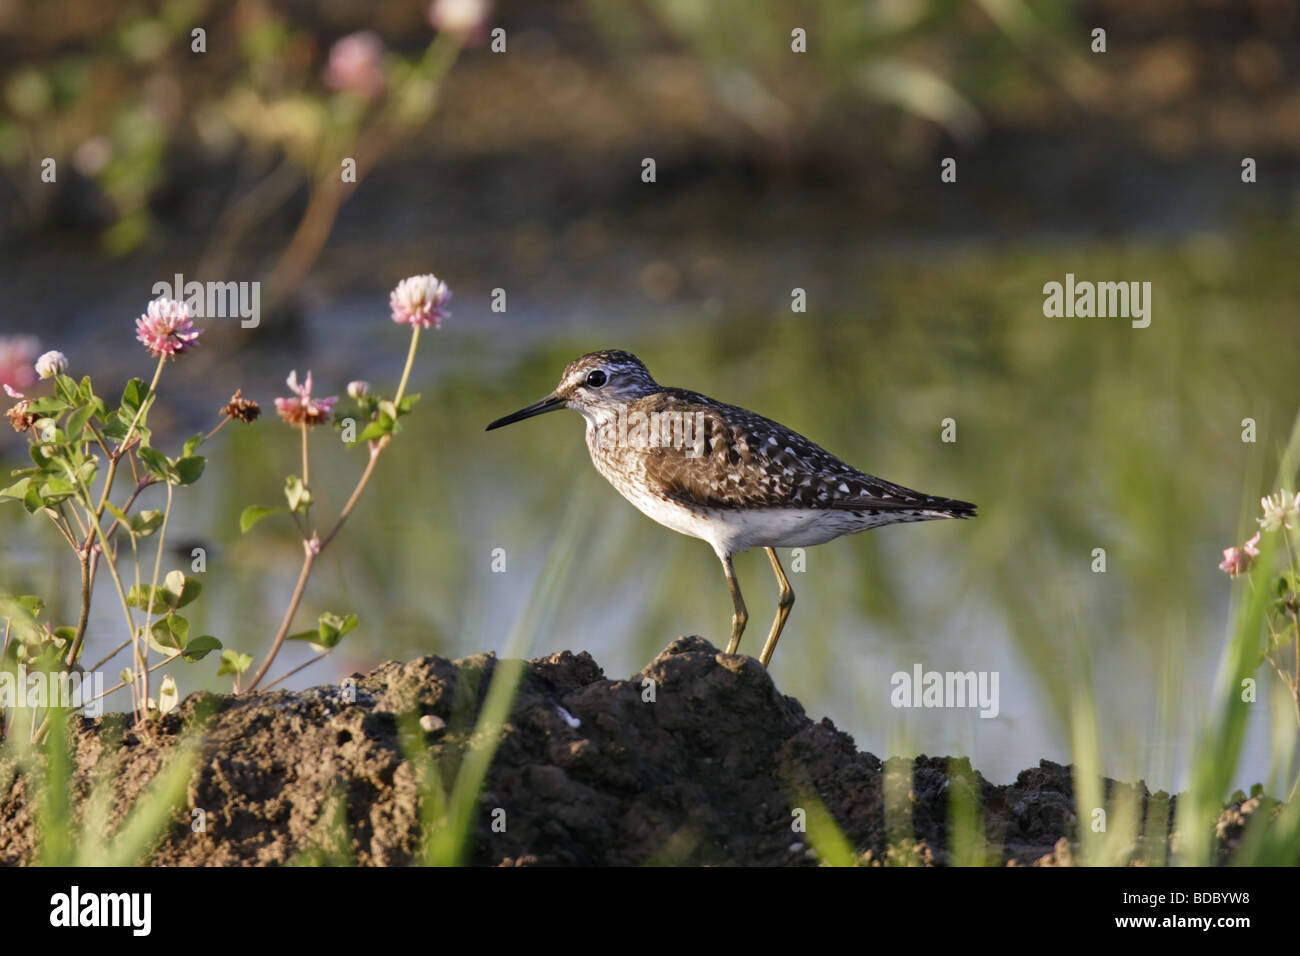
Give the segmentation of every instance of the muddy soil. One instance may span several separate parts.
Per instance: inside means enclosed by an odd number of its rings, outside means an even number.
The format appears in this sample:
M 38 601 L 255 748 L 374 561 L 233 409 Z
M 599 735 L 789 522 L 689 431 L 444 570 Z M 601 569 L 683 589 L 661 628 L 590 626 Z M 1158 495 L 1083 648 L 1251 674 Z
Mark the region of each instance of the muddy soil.
M 962 758 L 877 759 L 824 719 L 814 723 L 795 699 L 782 695 L 754 658 L 724 655 L 701 637 L 677 639 L 642 671 L 625 680 L 608 680 L 590 655 L 565 652 L 528 662 L 496 756 L 487 774 L 466 855 L 476 865 L 612 865 L 669 864 L 816 865 L 820 860 L 795 820 L 820 799 L 864 862 L 927 865 L 955 862 L 950 844 L 952 792 L 978 800 L 984 839 L 956 860 L 982 854 L 989 863 L 1052 865 L 1072 863 L 1078 827 L 1070 768 L 1044 761 L 1004 787 L 988 783 Z M 307 861 L 401 866 L 421 859 L 421 784 L 409 755 L 425 749 L 448 781 L 455 777 L 498 662 L 490 653 L 453 662 L 436 656 L 385 665 L 351 683 L 241 698 L 195 693 L 147 734 L 123 733 L 121 715 L 78 720 L 75 736 L 77 797 L 84 800 L 96 775 L 112 774 L 117 822 L 179 744 L 188 725 L 207 728 L 185 803 L 146 860 L 155 865 L 275 865 Z M 32 783 L 0 748 L 0 779 L 13 781 L 0 798 L 0 863 L 15 864 L 32 860 L 38 837 L 28 796 Z M 1156 833 L 1167 832 L 1176 799 L 1107 779 L 1107 794 L 1131 787 Z M 1218 828 L 1222 854 L 1230 853 L 1258 799 L 1227 806 Z M 1132 847 L 1133 863 L 1163 852 L 1164 840 Z

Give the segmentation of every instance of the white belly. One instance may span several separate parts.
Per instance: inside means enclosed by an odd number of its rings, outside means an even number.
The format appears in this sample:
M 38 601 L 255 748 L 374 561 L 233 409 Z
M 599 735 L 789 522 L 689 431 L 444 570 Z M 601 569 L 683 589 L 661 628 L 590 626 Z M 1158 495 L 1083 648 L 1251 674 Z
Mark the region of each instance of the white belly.
M 649 517 L 671 530 L 707 541 L 719 555 L 736 554 L 754 547 L 807 547 L 821 544 L 843 535 L 888 522 L 884 519 L 818 509 L 784 509 L 736 510 L 694 509 L 635 488 L 617 486 L 626 499 Z

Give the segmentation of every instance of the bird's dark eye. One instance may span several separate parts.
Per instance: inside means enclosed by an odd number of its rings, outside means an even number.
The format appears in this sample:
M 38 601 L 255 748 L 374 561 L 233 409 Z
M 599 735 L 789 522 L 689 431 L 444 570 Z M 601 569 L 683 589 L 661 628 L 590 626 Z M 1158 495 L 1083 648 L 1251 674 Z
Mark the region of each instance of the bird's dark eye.
M 588 387 L 597 388 L 601 387 L 607 383 L 607 374 L 602 370 L 597 369 L 590 372 L 586 378 L 585 383 Z

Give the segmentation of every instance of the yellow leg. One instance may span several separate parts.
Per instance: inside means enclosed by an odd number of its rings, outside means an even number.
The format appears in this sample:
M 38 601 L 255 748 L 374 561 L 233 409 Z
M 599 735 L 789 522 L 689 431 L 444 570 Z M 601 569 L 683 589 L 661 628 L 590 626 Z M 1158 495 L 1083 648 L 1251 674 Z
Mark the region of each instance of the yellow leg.
M 748 621 L 748 613 L 735 574 L 730 555 L 720 556 L 726 577 L 734 608 L 731 637 L 725 653 L 732 654 L 737 653 L 741 637 Z
M 773 548 L 765 548 L 780 587 L 780 593 L 777 613 L 768 637 L 761 652 L 760 661 L 765 668 L 768 666 L 795 599 L 794 593 L 779 561 L 777 554 Z

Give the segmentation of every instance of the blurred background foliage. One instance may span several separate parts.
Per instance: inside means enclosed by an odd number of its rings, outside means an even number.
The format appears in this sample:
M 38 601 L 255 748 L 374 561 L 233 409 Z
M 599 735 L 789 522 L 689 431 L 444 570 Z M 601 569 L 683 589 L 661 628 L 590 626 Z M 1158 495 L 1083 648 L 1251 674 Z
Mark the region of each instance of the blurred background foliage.
M 576 419 L 557 416 L 484 436 L 485 422 L 546 394 L 565 362 L 596 347 L 633 349 L 662 380 L 753 408 L 793 426 L 861 468 L 919 489 L 979 502 L 979 521 L 888 529 L 812 550 L 773 674 L 784 689 L 879 753 L 959 752 L 999 782 L 1042 757 L 1070 760 L 1076 695 L 1094 695 L 1102 770 L 1173 789 L 1188 766 L 1223 646 L 1231 586 L 1216 568 L 1221 548 L 1243 540 L 1299 404 L 1291 349 L 1299 344 L 1300 96 L 1296 5 L 1278 0 L 1041 0 L 498 2 L 485 25 L 506 30 L 507 52 L 493 53 L 481 32 L 442 41 L 419 2 L 0 2 L 0 335 L 34 335 L 100 382 L 146 371 L 130 329 L 156 282 L 173 278 L 265 282 L 260 327 L 212 319 L 198 351 L 174 367 L 154 433 L 183 437 L 209 424 L 236 385 L 268 407 L 289 369 L 312 367 L 326 395 L 355 378 L 395 381 L 405 337 L 386 317 L 385 294 L 403 275 L 434 270 L 454 288 L 453 320 L 426 344 L 413 386 L 426 396 L 339 547 L 321 564 L 301 616 L 355 610 L 363 625 L 329 661 L 293 679 L 298 687 L 402 657 L 498 649 L 534 586 L 570 495 L 583 496 L 585 541 L 559 612 L 532 651 L 589 650 L 613 677 L 631 673 L 680 632 L 726 639 L 730 601 L 709 548 L 651 525 L 592 474 Z M 231 451 L 180 507 L 176 567 L 197 543 L 209 548 L 207 586 L 193 626 L 245 651 L 264 647 L 293 578 L 299 544 L 268 522 L 241 538 L 239 509 L 276 500 L 297 453 L 292 436 L 274 419 L 222 434 Z M 0 577 L 8 591 L 45 593 L 55 620 L 75 612 L 75 567 L 12 510 L 0 510 Z M 890 708 L 888 676 L 919 661 L 928 668 L 1001 672 L 1002 717 Z M 1082 279 L 1152 282 L 1155 317 L 1145 331 L 1118 320 L 1043 318 L 1041 286 L 1070 272 Z M 741 557 L 738 570 L 756 623 L 775 609 L 775 591 L 762 556 Z M 1270 718 L 1260 708 L 1237 782 L 1270 781 Z M 341 39 L 372 32 L 379 85 L 330 61 Z M 343 496 L 362 462 L 341 448 L 321 448 L 321 495 Z M 182 691 L 223 686 L 205 668 L 179 670 Z M 111 642 L 115 610 L 104 590 L 92 618 Z M 338 183 L 340 156 L 358 158 L 359 184 Z M 958 158 L 958 183 L 938 181 L 944 156 Z M 1259 183 L 1241 183 L 1242 157 L 1259 162 Z M 939 421 L 957 419 L 958 442 L 939 442 Z M 790 312 L 792 288 L 808 290 L 808 312 Z M 807 55 L 790 52 L 793 28 L 807 30 Z M 657 159 L 657 183 L 641 182 L 642 158 Z M 1244 417 L 1258 421 L 1258 442 L 1240 441 Z M 1106 29 L 1107 53 L 1089 51 L 1095 27 Z M 492 549 L 506 549 L 507 573 L 491 572 Z M 1107 549 L 1106 574 L 1089 570 L 1096 547 Z M 57 182 L 40 181 L 43 158 L 57 161 Z M 20 461 L 21 440 L 11 435 L 0 453 Z M 507 290 L 507 312 L 489 307 L 496 288 Z

